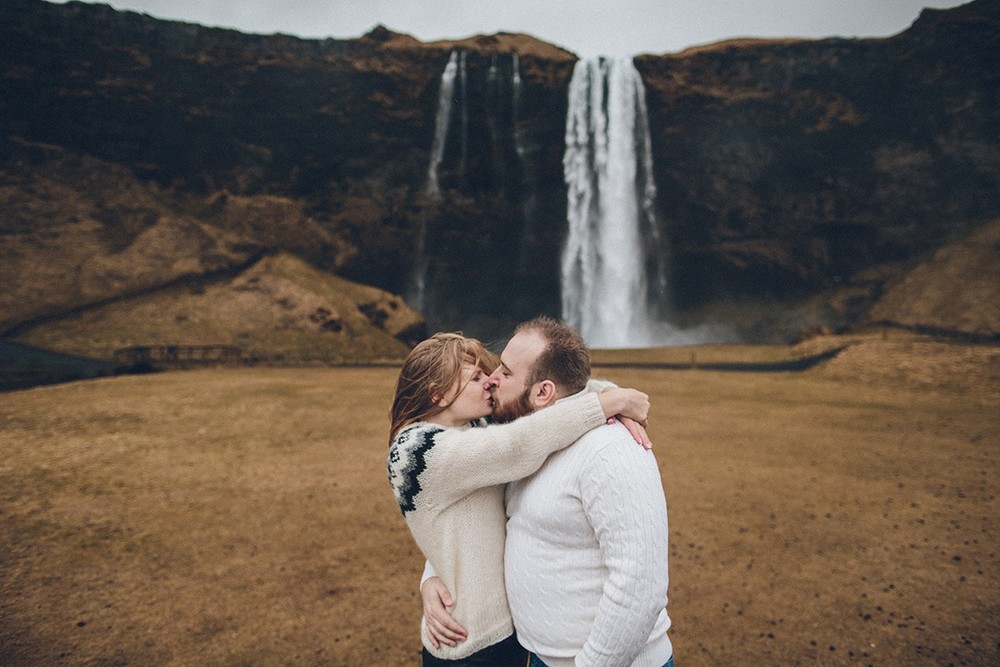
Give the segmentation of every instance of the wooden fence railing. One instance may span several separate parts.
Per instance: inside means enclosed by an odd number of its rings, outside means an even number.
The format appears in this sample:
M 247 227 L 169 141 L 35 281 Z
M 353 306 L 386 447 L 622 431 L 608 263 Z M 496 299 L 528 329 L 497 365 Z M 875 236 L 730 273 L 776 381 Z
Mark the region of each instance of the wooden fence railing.
M 241 363 L 241 350 L 238 346 L 222 345 L 159 345 L 157 346 L 136 346 L 124 348 L 115 351 L 114 358 L 117 363 L 123 366 L 149 366 L 154 368 L 208 365 L 226 365 Z

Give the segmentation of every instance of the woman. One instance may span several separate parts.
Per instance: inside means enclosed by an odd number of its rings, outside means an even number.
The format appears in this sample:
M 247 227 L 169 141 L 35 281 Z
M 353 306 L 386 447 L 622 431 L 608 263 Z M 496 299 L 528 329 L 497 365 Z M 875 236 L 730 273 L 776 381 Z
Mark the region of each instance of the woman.
M 457 665 L 524 666 L 527 656 L 516 640 L 504 588 L 503 561 L 505 533 L 504 484 L 530 475 L 540 467 L 549 454 L 573 443 L 581 436 L 619 413 L 644 422 L 649 398 L 636 390 L 613 388 L 568 399 L 508 424 L 486 426 L 482 419 L 493 411 L 485 381 L 499 360 L 478 341 L 455 334 L 437 334 L 412 349 L 401 370 L 391 411 L 391 428 L 387 470 L 396 500 L 420 549 L 454 597 L 453 618 L 469 631 L 465 640 L 454 646 L 437 643 L 428 636 L 426 618 L 422 621 L 423 665 Z

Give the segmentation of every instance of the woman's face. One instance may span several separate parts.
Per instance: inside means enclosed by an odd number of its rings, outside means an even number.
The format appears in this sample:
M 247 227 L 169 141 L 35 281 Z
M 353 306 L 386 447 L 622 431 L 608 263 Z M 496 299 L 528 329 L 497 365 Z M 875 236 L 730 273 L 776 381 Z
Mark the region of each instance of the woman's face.
M 450 401 L 444 411 L 440 415 L 455 425 L 461 425 L 488 415 L 492 412 L 489 392 L 486 387 L 487 374 L 477 367 L 471 364 L 464 364 L 459 380 L 444 399 Z

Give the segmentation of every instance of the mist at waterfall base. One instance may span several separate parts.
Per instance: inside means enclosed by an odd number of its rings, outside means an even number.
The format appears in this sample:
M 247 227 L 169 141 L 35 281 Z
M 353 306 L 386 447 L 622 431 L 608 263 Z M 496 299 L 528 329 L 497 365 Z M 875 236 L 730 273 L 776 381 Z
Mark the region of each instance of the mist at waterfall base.
M 561 258 L 551 258 L 560 265 L 561 318 L 578 330 L 591 348 L 633 348 L 737 341 L 738 336 L 725 325 L 703 325 L 684 329 L 672 323 L 669 275 L 669 249 L 654 182 L 653 159 L 643 83 L 630 58 L 600 58 L 577 61 L 569 88 L 563 166 L 567 197 L 566 238 Z M 459 161 L 457 172 L 464 173 L 468 147 L 468 85 L 465 52 L 453 50 L 440 78 L 433 140 L 424 191 L 426 200 L 440 202 L 443 195 L 439 174 L 449 142 L 459 141 L 458 148 L 449 152 Z M 427 251 L 427 220 L 423 219 L 417 232 L 411 274 L 404 297 L 424 315 L 431 330 L 447 329 L 447 289 L 440 279 L 434 279 Z M 525 154 L 516 129 L 521 79 L 516 53 L 510 63 L 510 118 L 518 160 Z M 534 224 L 531 200 L 527 196 L 521 206 L 526 233 Z M 496 90 L 498 69 L 495 55 L 488 73 L 490 88 Z M 505 280 L 492 269 L 482 280 Z M 488 123 L 492 135 L 498 133 L 497 122 Z

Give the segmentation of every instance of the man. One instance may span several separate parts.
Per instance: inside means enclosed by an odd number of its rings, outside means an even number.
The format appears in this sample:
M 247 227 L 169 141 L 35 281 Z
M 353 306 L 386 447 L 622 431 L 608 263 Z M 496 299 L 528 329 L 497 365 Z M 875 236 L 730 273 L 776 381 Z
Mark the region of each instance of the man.
M 594 429 L 566 449 L 551 455 L 541 469 L 526 479 L 508 485 L 505 578 L 508 598 L 519 642 L 532 653 L 531 665 L 553 667 L 662 667 L 673 664 L 672 647 L 666 633 L 670 625 L 666 610 L 668 544 L 666 505 L 656 462 L 651 452 L 637 446 L 624 425 L 614 424 Z M 494 419 L 505 421 L 551 405 L 558 400 L 585 390 L 590 373 L 589 354 L 580 336 L 567 325 L 548 318 L 538 318 L 520 325 L 501 355 L 501 364 L 487 381 L 494 401 Z

